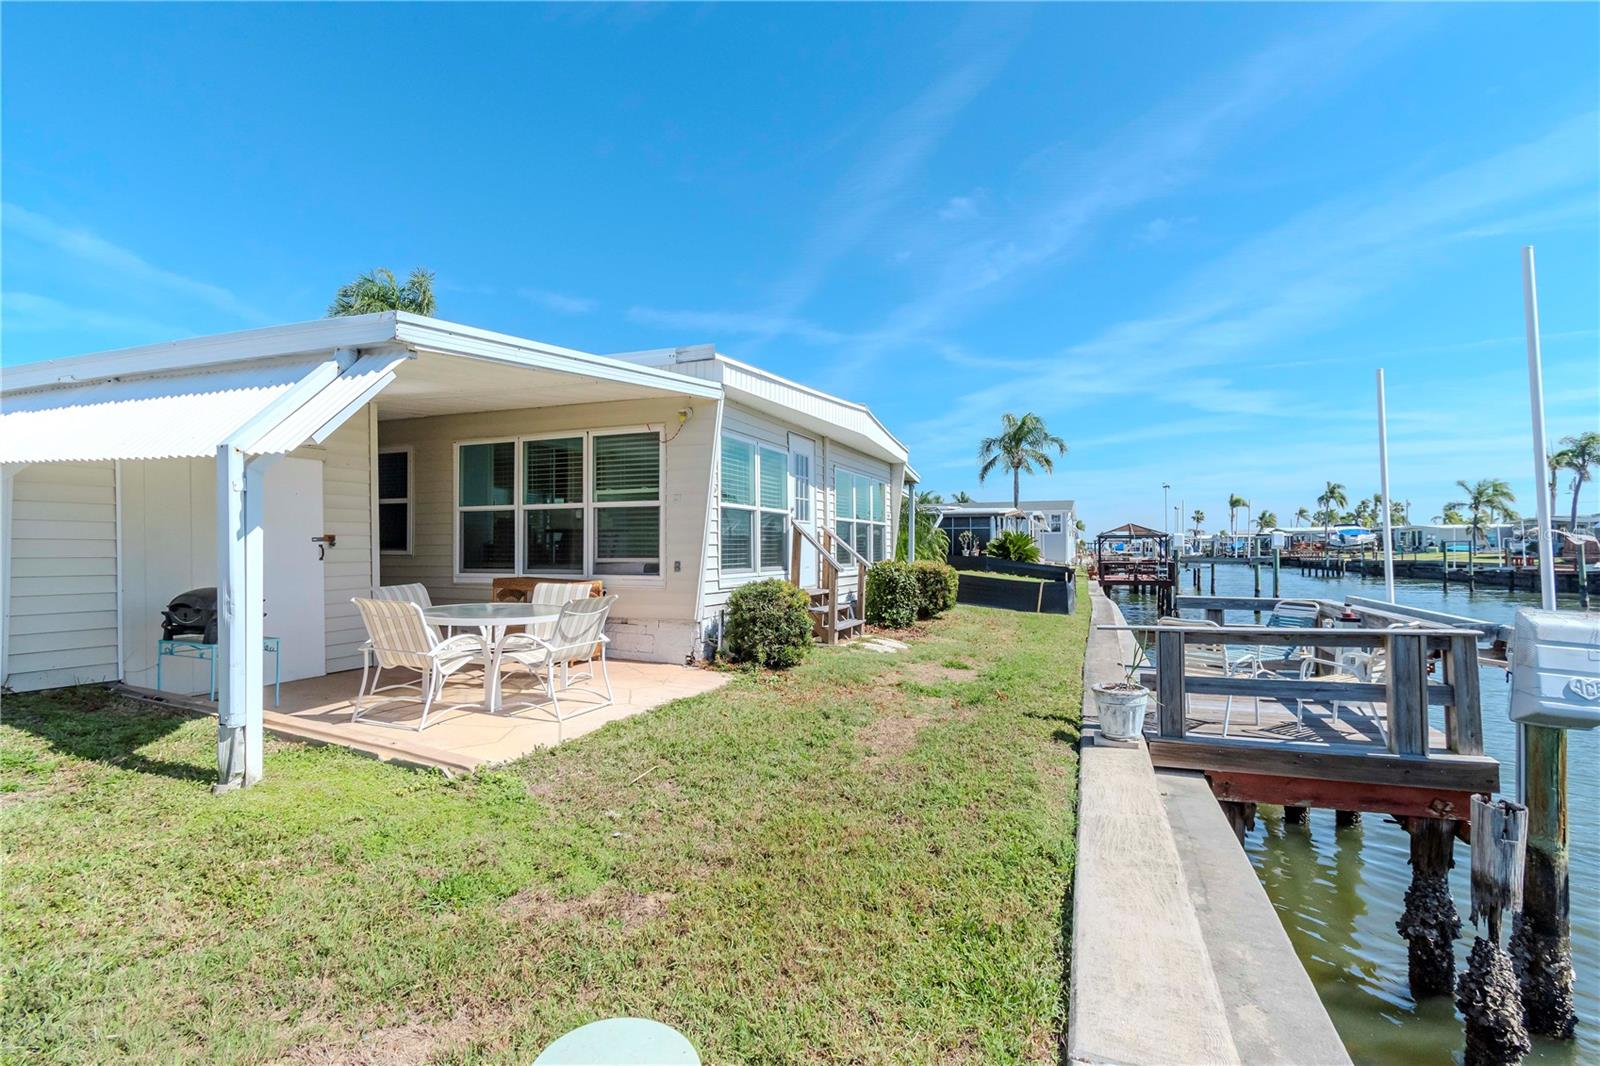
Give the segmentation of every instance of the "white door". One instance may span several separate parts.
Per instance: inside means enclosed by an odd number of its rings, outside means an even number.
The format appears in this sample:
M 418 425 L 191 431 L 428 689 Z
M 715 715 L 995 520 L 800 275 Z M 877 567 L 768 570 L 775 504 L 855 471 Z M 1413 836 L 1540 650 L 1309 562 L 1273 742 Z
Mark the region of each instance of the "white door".
M 320 545 L 314 541 L 323 534 L 322 462 L 316 460 L 283 458 L 266 472 L 264 510 L 264 635 L 280 638 L 282 681 L 321 676 L 326 672 L 324 581 Z M 263 662 L 268 685 L 272 680 L 273 662 L 269 655 Z
M 816 537 L 816 494 L 814 490 L 815 442 L 807 437 L 791 434 L 789 438 L 790 466 L 790 494 L 793 517 L 798 524 Z M 802 542 L 800 554 L 800 585 L 804 588 L 815 588 L 819 581 L 817 551 L 808 543 Z

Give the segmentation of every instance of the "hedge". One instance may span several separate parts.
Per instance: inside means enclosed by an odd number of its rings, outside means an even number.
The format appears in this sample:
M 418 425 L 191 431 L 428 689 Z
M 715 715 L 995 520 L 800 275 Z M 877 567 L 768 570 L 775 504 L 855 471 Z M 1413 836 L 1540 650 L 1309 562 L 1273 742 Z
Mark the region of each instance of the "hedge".
M 885 560 L 874 564 L 868 569 L 866 585 L 866 620 L 870 623 L 891 628 L 907 628 L 916 620 L 921 597 L 917 575 L 910 564 L 895 560 Z
M 745 584 L 735 590 L 728 601 L 725 639 L 730 658 L 773 668 L 786 668 L 800 663 L 813 641 L 813 625 L 809 610 L 810 599 L 802 589 L 782 579 L 770 579 Z
M 943 614 L 955 605 L 959 586 L 959 576 L 955 568 L 946 563 L 927 560 L 920 560 L 911 564 L 918 584 L 919 592 L 918 613 L 920 617 L 929 618 Z

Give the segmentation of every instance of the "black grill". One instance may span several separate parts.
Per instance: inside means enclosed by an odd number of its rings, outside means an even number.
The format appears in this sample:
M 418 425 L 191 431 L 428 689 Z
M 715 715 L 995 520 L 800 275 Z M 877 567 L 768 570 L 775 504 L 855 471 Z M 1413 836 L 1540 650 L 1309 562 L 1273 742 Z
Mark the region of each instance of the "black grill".
M 173 598 L 163 612 L 163 639 L 199 639 L 208 644 L 216 644 L 218 637 L 217 608 L 217 594 L 215 586 L 186 591 Z

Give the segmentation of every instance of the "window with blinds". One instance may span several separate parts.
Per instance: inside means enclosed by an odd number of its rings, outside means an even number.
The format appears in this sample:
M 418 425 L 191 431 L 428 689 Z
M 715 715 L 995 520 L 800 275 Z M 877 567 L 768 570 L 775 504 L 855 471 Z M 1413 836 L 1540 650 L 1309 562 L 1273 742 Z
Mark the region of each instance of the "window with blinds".
M 882 482 L 839 466 L 834 467 L 835 505 L 835 532 L 841 542 L 849 545 L 870 563 L 888 558 L 889 545 L 887 523 L 887 485 Z M 841 548 L 838 552 L 840 565 L 854 565 L 853 558 Z
M 723 572 L 732 574 L 760 571 L 781 571 L 785 567 L 788 538 L 789 503 L 788 452 L 724 433 L 721 443 L 720 482 L 720 557 Z
M 655 431 L 619 433 L 583 432 L 458 445 L 457 480 L 458 567 L 461 573 L 511 573 L 568 575 L 659 576 L 662 550 L 662 441 Z

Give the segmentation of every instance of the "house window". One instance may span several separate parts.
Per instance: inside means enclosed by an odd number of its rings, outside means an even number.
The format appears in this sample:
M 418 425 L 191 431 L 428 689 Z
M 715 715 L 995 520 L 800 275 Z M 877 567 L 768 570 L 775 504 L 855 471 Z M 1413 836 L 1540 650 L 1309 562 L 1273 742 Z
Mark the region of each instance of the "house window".
M 788 483 L 788 459 L 787 452 L 725 434 L 721 443 L 720 537 L 721 567 L 726 572 L 782 570 L 785 564 L 789 514 Z
M 813 493 L 811 475 L 811 454 L 797 453 L 792 456 L 793 480 L 793 513 L 796 520 L 804 523 L 810 521 Z
M 1051 513 L 1049 516 L 1049 522 L 1048 529 L 1050 533 L 1057 534 L 1063 532 L 1063 516 L 1059 513 Z
M 412 548 L 411 497 L 411 449 L 404 448 L 380 451 L 377 464 L 379 544 L 380 552 L 387 554 L 409 554 Z
M 887 558 L 886 484 L 836 465 L 835 470 L 835 532 L 840 540 L 851 545 L 853 549 L 871 563 Z M 841 552 L 840 565 L 850 565 L 851 560 L 847 553 Z
M 661 551 L 662 461 L 660 436 L 652 431 L 612 433 L 587 432 L 458 445 L 458 560 L 461 573 L 644 576 L 659 576 Z

